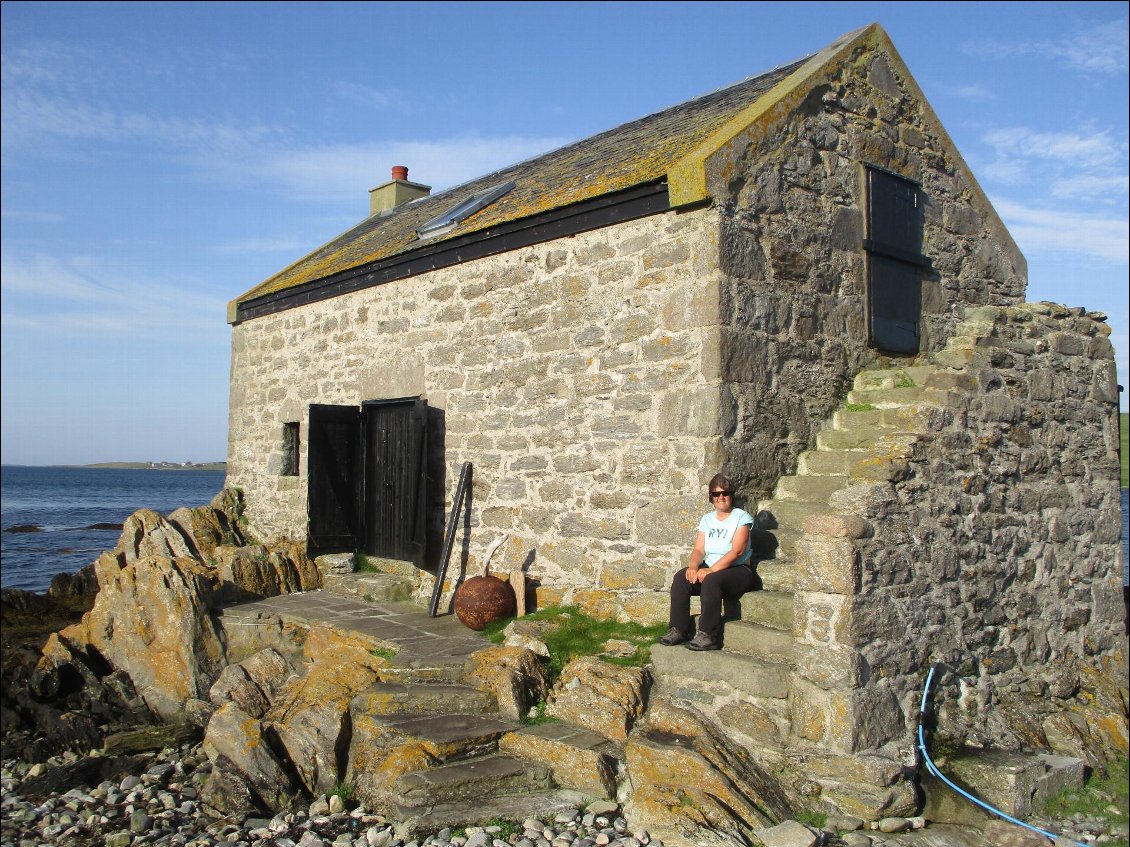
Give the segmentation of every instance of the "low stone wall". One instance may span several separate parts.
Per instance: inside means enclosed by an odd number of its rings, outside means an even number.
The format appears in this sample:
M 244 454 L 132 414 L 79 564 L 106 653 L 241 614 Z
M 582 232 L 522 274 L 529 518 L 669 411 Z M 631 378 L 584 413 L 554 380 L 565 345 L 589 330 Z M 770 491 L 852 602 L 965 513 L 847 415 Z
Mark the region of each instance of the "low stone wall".
M 844 515 L 809 519 L 802 544 L 796 598 L 799 679 L 794 682 L 793 700 L 824 715 L 809 740 L 841 752 L 879 751 L 893 759 L 913 757 L 913 737 L 925 673 L 933 661 L 946 663 L 934 689 L 941 733 L 952 741 L 1008 749 L 1053 746 L 1062 733 L 1057 715 L 1069 710 L 1092 669 L 1124 651 L 1116 371 L 1104 316 L 1050 304 L 971 308 L 937 362 L 953 367 L 943 405 L 932 411 L 923 434 L 891 440 L 891 451 L 904 459 L 903 475 L 895 482 L 852 487 L 835 504 Z M 1124 706 L 1121 722 L 1112 714 L 1110 745 L 1126 750 Z

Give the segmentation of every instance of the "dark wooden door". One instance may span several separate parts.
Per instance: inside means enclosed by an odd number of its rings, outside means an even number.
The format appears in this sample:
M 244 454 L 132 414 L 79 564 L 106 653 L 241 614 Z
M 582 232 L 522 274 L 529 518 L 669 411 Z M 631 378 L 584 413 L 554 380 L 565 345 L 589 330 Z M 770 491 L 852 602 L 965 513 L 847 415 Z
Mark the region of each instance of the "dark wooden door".
M 415 399 L 367 402 L 362 406 L 364 453 L 364 551 L 377 556 L 422 563 L 426 539 L 427 401 Z
M 360 408 L 353 406 L 310 405 L 308 472 L 308 542 L 312 553 L 357 550 L 361 540 L 361 442 L 360 438 L 361 418 Z

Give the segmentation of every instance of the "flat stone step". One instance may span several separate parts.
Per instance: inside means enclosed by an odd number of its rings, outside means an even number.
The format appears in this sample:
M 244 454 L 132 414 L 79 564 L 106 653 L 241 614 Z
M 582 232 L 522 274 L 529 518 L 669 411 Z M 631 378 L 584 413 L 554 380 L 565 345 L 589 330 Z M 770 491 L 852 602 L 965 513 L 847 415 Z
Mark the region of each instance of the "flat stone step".
M 839 476 L 829 475 L 805 476 L 784 476 L 779 479 L 775 495 L 775 500 L 797 500 L 813 502 L 826 501 L 831 495 L 847 486 L 852 481 L 845 475 Z
M 570 790 L 508 795 L 455 802 L 438 802 L 423 809 L 410 808 L 404 813 L 393 810 L 394 814 L 402 816 L 397 826 L 398 836 L 403 839 L 432 834 L 446 827 L 460 827 L 466 825 L 482 825 L 496 819 L 521 821 L 529 817 L 548 819 L 568 810 L 575 811 L 579 803 L 577 795 Z
M 860 457 L 861 450 L 830 449 L 807 451 L 801 453 L 798 462 L 797 474 L 809 476 L 822 475 L 848 475 L 851 465 Z
M 762 590 L 768 592 L 793 592 L 795 585 L 795 567 L 791 556 L 781 556 L 771 560 L 764 560 L 757 563 L 756 570 L 762 581 Z
M 853 388 L 858 389 L 909 387 L 922 386 L 930 376 L 937 371 L 937 367 L 933 365 L 920 365 L 872 370 L 865 370 L 857 374 L 853 382 Z
M 778 664 L 791 665 L 795 664 L 795 639 L 791 631 L 770 628 L 744 620 L 726 622 L 724 634 L 725 651 L 762 659 Z
M 792 633 L 794 622 L 794 598 L 791 592 L 762 591 L 747 592 L 741 599 L 742 611 L 741 620 L 771 628 Z
M 893 430 L 861 427 L 862 428 L 823 430 L 817 434 L 816 445 L 818 451 L 829 450 L 864 450 L 874 446 L 879 437 Z
M 557 722 L 526 726 L 499 739 L 499 751 L 527 761 L 537 762 L 549 768 L 556 785 L 576 790 L 593 797 L 612 798 L 616 795 L 616 774 L 624 756 L 622 748 L 604 736 L 590 730 L 564 722 Z
M 498 706 L 493 695 L 469 686 L 442 683 L 420 682 L 378 682 L 353 698 L 350 708 L 352 714 L 386 715 L 421 714 L 483 714 L 495 712 Z
M 348 574 L 324 574 L 323 579 L 323 588 L 326 592 L 340 596 L 353 597 L 369 602 L 380 601 L 410 601 L 415 585 L 415 581 L 405 576 L 386 573 L 352 573 Z
M 495 752 L 498 740 L 501 736 L 518 728 L 519 724 L 493 716 L 446 713 L 429 715 L 407 714 L 385 716 L 376 719 L 379 724 L 384 726 L 389 735 L 398 736 L 401 741 L 416 741 L 430 754 L 443 761 L 469 758 Z
M 509 796 L 531 794 L 552 789 L 551 769 L 540 763 L 526 761 L 507 755 L 496 754 L 443 765 L 421 771 L 406 773 L 399 777 L 396 784 L 397 811 L 405 816 L 416 810 L 426 810 L 439 803 L 452 803 L 479 800 L 499 795 Z
M 830 511 L 827 502 L 821 503 L 796 500 L 769 500 L 759 504 L 759 510 L 769 513 L 777 524 L 777 528 L 768 530 L 783 541 L 787 537 L 782 533 L 791 532 L 798 536 L 801 532 L 804 518 L 810 515 L 819 514 L 825 514 Z
M 793 671 L 790 666 L 732 652 L 727 650 L 700 652 L 688 650 L 682 645 L 670 647 L 655 644 L 651 649 L 651 659 L 655 678 L 661 687 L 679 687 L 679 679 L 708 682 L 725 681 L 734 688 L 752 696 L 783 700 L 788 696 L 788 680 Z
M 939 405 L 945 400 L 945 392 L 936 389 L 914 386 L 916 387 L 894 388 L 856 389 L 849 392 L 847 399 L 848 403 L 860 405 L 865 404 L 881 408 L 900 406 L 923 405 Z

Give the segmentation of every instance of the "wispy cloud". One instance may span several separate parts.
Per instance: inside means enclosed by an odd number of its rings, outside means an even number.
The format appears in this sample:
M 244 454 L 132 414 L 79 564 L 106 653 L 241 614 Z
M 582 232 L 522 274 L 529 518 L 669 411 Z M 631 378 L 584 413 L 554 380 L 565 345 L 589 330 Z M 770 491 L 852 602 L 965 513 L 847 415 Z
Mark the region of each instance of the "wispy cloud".
M 1071 176 L 1056 180 L 1051 187 L 1051 196 L 1067 200 L 1078 200 L 1111 204 L 1125 203 L 1128 191 L 1130 191 L 1130 179 L 1126 174 L 1105 176 L 1083 175 Z
M 201 287 L 182 280 L 161 282 L 109 268 L 82 256 L 66 260 L 40 255 L 26 258 L 3 254 L 0 258 L 0 288 L 3 292 L 1 317 L 5 327 L 49 334 L 63 332 L 80 336 L 142 336 L 163 338 L 169 341 L 195 342 L 207 337 L 212 341 L 224 332 L 225 302 L 219 298 L 201 292 Z
M 0 211 L 0 217 L 14 221 L 21 221 L 33 223 L 57 223 L 61 222 L 65 219 L 63 215 L 53 212 L 29 210 L 4 209 Z
M 333 86 L 333 93 L 341 99 L 366 106 L 379 108 L 398 107 L 403 107 L 406 103 L 404 95 L 398 88 L 378 89 L 359 83 L 348 81 L 336 81 Z
M 962 46 L 966 53 L 985 58 L 1005 59 L 1020 56 L 1039 55 L 1055 59 L 1077 71 L 1107 75 L 1125 72 L 1130 64 L 1128 60 L 1128 19 L 1097 24 L 1056 40 L 1015 41 L 995 39 L 972 39 Z
M 390 165 L 403 164 L 410 166 L 409 179 L 431 185 L 437 192 L 561 146 L 569 140 L 561 137 L 508 136 L 493 138 L 459 136 L 435 140 L 397 140 L 361 144 L 259 149 L 248 161 L 212 164 L 224 168 L 232 164 L 245 176 L 253 175 L 258 181 L 306 199 L 346 201 L 355 199 L 368 189 L 389 180 Z M 235 174 L 218 174 L 225 179 Z
M 996 99 L 996 94 L 988 87 L 980 83 L 976 83 L 960 85 L 947 85 L 943 83 L 939 87 L 953 96 L 966 100 L 975 101 L 990 101 Z
M 993 200 L 994 206 L 1024 253 L 1036 253 L 1047 251 L 1081 253 L 1098 259 L 1126 264 L 1130 258 L 1130 223 L 1124 218 L 1095 216 L 1066 210 L 1032 207 L 1011 200 Z

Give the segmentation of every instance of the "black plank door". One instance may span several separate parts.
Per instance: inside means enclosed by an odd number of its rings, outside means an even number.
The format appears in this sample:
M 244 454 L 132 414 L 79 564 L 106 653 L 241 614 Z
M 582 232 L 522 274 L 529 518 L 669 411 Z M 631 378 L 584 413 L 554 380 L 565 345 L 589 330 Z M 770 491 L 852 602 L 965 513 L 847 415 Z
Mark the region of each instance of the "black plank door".
M 913 182 L 880 170 L 868 169 L 868 213 L 869 317 L 871 344 L 879 349 L 899 353 L 915 353 L 919 350 L 921 309 L 921 270 L 928 262 L 922 254 L 924 219 L 921 188 Z
M 421 562 L 424 553 L 426 518 L 427 403 L 421 398 L 402 400 L 365 402 L 362 407 L 364 455 L 364 550 L 380 557 Z
M 362 527 L 360 441 L 361 413 L 358 407 L 311 404 L 310 409 L 308 478 L 308 541 L 311 552 L 346 551 L 357 550 L 360 546 Z

